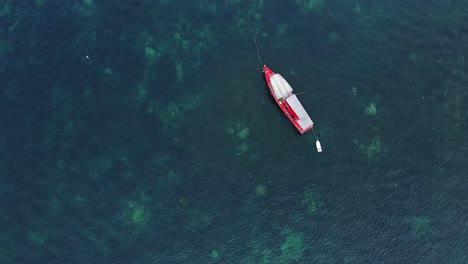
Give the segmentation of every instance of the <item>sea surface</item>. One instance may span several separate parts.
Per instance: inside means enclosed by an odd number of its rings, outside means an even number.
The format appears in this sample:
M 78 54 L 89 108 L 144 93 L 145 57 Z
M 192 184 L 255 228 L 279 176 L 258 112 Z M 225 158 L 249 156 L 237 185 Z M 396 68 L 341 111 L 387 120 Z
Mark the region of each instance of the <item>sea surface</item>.
M 0 264 L 77 263 L 102 264 L 246 264 L 399 263 L 448 264 L 468 263 L 468 2 L 459 0 L 395 1 L 373 0 L 220 0 L 109 0 L 42 0 L 26 1 L 0 0 Z M 272 99 L 262 73 L 262 63 L 281 74 L 292 86 L 314 122 L 314 131 L 323 146 L 323 153 L 316 152 L 314 133 L 300 135 Z M 253 40 L 257 40 L 260 59 Z

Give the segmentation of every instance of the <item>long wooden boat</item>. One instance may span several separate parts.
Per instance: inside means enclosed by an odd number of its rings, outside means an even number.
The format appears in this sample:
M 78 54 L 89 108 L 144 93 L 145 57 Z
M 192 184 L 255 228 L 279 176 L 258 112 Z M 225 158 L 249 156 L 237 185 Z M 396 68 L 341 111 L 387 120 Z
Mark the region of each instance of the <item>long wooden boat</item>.
M 313 122 L 304 108 L 297 97 L 293 92 L 292 88 L 289 84 L 280 74 L 273 72 L 270 68 L 263 64 L 263 70 L 265 77 L 267 83 L 271 94 L 277 103 L 284 113 L 294 125 L 301 134 L 303 134 L 309 130 L 313 128 Z

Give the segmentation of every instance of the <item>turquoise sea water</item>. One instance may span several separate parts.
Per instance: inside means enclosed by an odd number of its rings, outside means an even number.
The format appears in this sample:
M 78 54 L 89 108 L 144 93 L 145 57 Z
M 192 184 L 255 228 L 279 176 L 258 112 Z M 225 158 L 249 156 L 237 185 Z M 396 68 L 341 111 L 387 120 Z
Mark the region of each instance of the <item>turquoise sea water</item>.
M 336 263 L 466 263 L 468 250 L 467 137 L 468 11 L 465 1 L 345 1 L 319 0 L 265 1 L 258 0 L 196 1 L 165 0 L 157 1 L 63 1 L 39 0 L 27 2 L 0 0 L 0 210 L 0 263 L 232 263 L 251 264 Z M 252 36 L 257 38 L 263 62 L 288 80 L 315 123 L 315 130 L 325 152 L 317 154 L 312 133 L 299 135 L 269 95 L 257 56 Z

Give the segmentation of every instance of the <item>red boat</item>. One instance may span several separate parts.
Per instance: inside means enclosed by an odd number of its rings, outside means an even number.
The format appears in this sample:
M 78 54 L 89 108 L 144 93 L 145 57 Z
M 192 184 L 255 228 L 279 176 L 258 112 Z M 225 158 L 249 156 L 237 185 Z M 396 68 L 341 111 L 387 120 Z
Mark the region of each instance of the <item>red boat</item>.
M 279 106 L 285 114 L 298 130 L 302 134 L 309 130 L 313 128 L 313 122 L 294 93 L 292 88 L 289 84 L 280 74 L 273 72 L 270 68 L 263 64 L 263 71 L 271 94 Z

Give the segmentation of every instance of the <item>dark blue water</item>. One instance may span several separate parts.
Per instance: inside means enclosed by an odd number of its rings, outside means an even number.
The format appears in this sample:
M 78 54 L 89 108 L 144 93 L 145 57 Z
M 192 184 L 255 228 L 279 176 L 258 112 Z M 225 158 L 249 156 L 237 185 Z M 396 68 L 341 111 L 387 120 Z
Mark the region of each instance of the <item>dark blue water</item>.
M 5 1 L 0 2 L 0 206 L 0 263 L 231 263 L 254 264 L 322 263 L 467 263 L 468 241 L 467 123 L 468 47 L 468 4 L 463 1 L 336 1 L 319 0 L 275 1 L 92 1 Z M 313 133 L 299 135 L 271 98 L 261 72 L 252 35 L 257 38 L 263 62 L 290 82 L 315 123 L 314 129 L 325 152 L 316 153 Z

